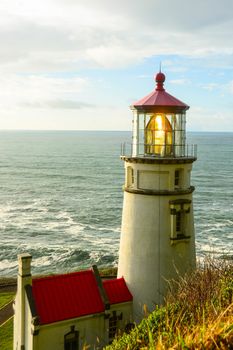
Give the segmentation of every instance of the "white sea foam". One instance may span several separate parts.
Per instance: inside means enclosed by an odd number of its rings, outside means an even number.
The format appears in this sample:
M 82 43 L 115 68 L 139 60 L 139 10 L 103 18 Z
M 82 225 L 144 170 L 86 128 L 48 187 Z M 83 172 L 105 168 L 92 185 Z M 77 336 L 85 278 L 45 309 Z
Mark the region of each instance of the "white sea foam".
M 96 229 L 99 231 L 107 231 L 113 233 L 111 232 L 118 233 L 120 232 L 120 227 L 116 228 L 110 227 L 111 226 L 107 227 L 100 227 Z
M 68 226 L 66 229 L 66 234 L 68 234 L 72 239 L 75 238 L 77 239 L 79 237 L 80 240 L 80 234 L 84 231 L 85 227 L 86 226 L 81 224 L 75 223 L 71 226 Z M 83 240 L 83 237 L 82 238 Z
M 50 256 L 40 256 L 42 257 L 34 258 L 32 262 L 32 267 L 46 266 L 50 266 L 51 264 L 51 260 L 52 260 Z
M 0 271 L 5 271 L 3 270 L 15 268 L 17 267 L 17 261 L 11 261 L 7 259 L 3 259 L 5 260 L 1 260 L 0 263 Z
M 15 259 L 18 253 L 27 251 L 33 254 L 33 260 L 36 259 L 35 271 L 56 271 L 88 264 L 92 261 L 107 261 L 109 256 L 117 261 L 119 245 L 122 199 L 121 187 L 124 180 L 124 169 L 116 155 L 116 150 L 126 134 L 103 133 L 94 133 L 91 138 L 84 131 L 77 134 L 68 132 L 47 134 L 41 131 L 35 134 L 9 133 L 7 138 L 1 133 L 0 141 L 5 151 L 0 154 L 0 162 L 7 166 L 0 168 L 1 187 L 0 223 L 1 235 L 0 240 L 2 252 L 0 260 L 8 274 L 17 270 Z M 224 152 L 226 135 L 198 135 L 197 141 L 202 144 L 202 155 L 195 165 L 191 175 L 195 182 L 194 203 L 197 249 L 199 257 L 212 251 L 217 256 L 223 252 L 232 250 L 233 232 L 233 184 L 231 155 L 233 151 L 233 133 L 227 139 L 227 147 Z M 86 261 L 78 262 L 78 250 L 88 252 L 90 257 L 86 256 Z M 221 144 L 221 154 L 216 147 L 214 154 L 212 142 Z M 196 134 L 191 134 L 192 143 L 196 143 Z M 23 153 L 18 149 L 23 144 Z M 69 144 L 72 136 L 72 148 Z M 33 140 L 33 148 L 30 141 Z

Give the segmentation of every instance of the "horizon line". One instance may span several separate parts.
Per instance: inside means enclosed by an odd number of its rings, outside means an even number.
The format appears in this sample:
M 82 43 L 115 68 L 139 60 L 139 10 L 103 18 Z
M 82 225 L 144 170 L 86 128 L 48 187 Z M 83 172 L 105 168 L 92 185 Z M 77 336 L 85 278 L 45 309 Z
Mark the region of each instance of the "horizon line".
M 132 130 L 123 130 L 105 129 L 0 129 L 0 132 L 16 132 L 14 131 L 24 132 L 66 132 L 64 131 L 71 132 L 79 132 L 77 131 L 86 132 L 132 132 Z M 186 132 L 203 133 L 233 133 L 233 130 L 208 130 L 186 130 Z

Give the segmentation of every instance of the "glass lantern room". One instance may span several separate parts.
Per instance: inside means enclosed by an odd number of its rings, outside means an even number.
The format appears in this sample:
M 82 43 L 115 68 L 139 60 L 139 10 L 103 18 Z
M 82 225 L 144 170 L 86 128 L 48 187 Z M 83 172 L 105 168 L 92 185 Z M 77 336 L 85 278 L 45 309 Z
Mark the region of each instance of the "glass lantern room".
M 132 156 L 167 157 L 178 157 L 186 155 L 186 110 L 190 107 L 169 94 L 164 90 L 163 85 L 166 76 L 161 72 L 157 74 L 155 79 L 157 83 L 156 89 L 151 94 L 136 102 L 131 107 L 133 114 L 133 129 L 132 152 Z

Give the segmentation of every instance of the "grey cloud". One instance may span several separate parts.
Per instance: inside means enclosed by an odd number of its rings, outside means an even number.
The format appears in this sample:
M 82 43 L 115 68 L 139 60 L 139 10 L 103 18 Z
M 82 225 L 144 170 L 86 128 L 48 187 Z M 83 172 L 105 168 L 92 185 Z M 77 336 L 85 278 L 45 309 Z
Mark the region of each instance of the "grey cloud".
M 75 0 L 57 0 L 67 6 L 73 5 L 73 10 L 75 9 L 75 5 L 83 4 L 85 6 L 89 6 L 89 8 L 103 9 L 110 14 L 108 15 L 115 14 L 125 15 L 132 21 L 143 22 L 144 25 L 151 25 L 159 30 L 163 30 L 167 28 L 173 29 L 176 28 L 191 30 L 195 28 L 197 29 L 226 22 L 228 20 L 232 20 L 233 4 L 232 0 L 198 0 L 194 1 L 186 0 L 123 0 L 114 1 L 104 0 L 79 0 L 78 2 Z
M 46 66 L 50 71 L 54 65 L 54 68 L 60 70 L 69 68 L 74 69 L 75 65 L 85 62 L 89 65 L 88 58 L 85 54 L 86 50 L 96 47 L 105 46 L 122 43 L 125 41 L 125 33 L 115 33 L 101 28 L 97 29 L 86 26 L 79 26 L 75 29 L 71 30 L 64 28 L 59 28 L 41 25 L 27 21 L 22 21 L 12 28 L 5 29 L 0 31 L 1 52 L 0 57 L 0 64 L 7 65 L 15 64 L 22 68 L 27 67 L 33 71 L 42 69 L 46 71 Z
M 69 38 L 70 32 L 65 29 L 59 29 L 52 27 L 46 26 L 42 26 L 29 22 L 24 22 L 19 24 L 11 29 L 0 30 L 1 51 L 4 53 L 9 52 L 15 53 L 16 52 L 27 55 L 32 51 L 38 51 L 36 52 L 46 51 L 50 51 L 73 50 L 75 46 L 77 50 L 78 44 L 82 45 L 86 43 L 84 39 L 81 35 L 78 39 L 71 41 Z
M 119 52 L 119 59 L 114 61 L 115 66 L 127 65 L 132 62 L 133 57 L 139 61 L 151 56 L 160 54 L 203 55 L 211 55 L 216 52 L 226 51 L 226 55 L 231 55 L 233 50 L 231 33 L 233 28 L 232 14 L 233 10 L 233 0 L 218 1 L 214 0 L 199 0 L 192 2 L 185 0 L 144 0 L 120 0 L 116 1 L 102 0 L 53 0 L 54 6 L 64 6 L 64 17 L 68 22 L 69 11 L 78 11 L 77 5 L 84 5 L 95 11 L 102 11 L 106 17 L 106 22 L 99 26 L 92 26 L 75 24 L 71 26 L 58 22 L 51 24 L 39 24 L 38 20 L 20 18 L 15 25 L 0 32 L 1 51 L 0 62 L 4 67 L 8 64 L 9 69 L 22 71 L 71 70 L 78 69 L 84 66 L 106 66 L 111 53 Z M 113 16 L 120 18 L 118 26 L 108 27 L 111 18 L 117 19 Z M 103 47 L 97 60 L 95 50 Z

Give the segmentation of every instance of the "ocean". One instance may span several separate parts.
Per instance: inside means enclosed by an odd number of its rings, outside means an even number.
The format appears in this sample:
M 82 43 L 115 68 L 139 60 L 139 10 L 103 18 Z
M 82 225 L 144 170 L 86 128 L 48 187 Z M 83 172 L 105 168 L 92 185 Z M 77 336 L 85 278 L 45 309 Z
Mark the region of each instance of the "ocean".
M 17 272 L 17 254 L 28 251 L 33 257 L 32 266 L 34 274 L 69 272 L 96 264 L 100 267 L 117 266 L 123 196 L 122 188 L 124 181 L 124 163 L 120 159 L 121 142 L 130 142 L 132 132 L 112 131 L 0 131 L 0 276 L 15 276 Z M 213 255 L 218 258 L 233 259 L 232 247 L 233 243 L 233 133 L 187 133 L 187 142 L 198 146 L 198 160 L 193 164 L 192 183 L 196 188 L 194 195 L 194 207 L 197 257 L 201 259 L 206 255 Z

